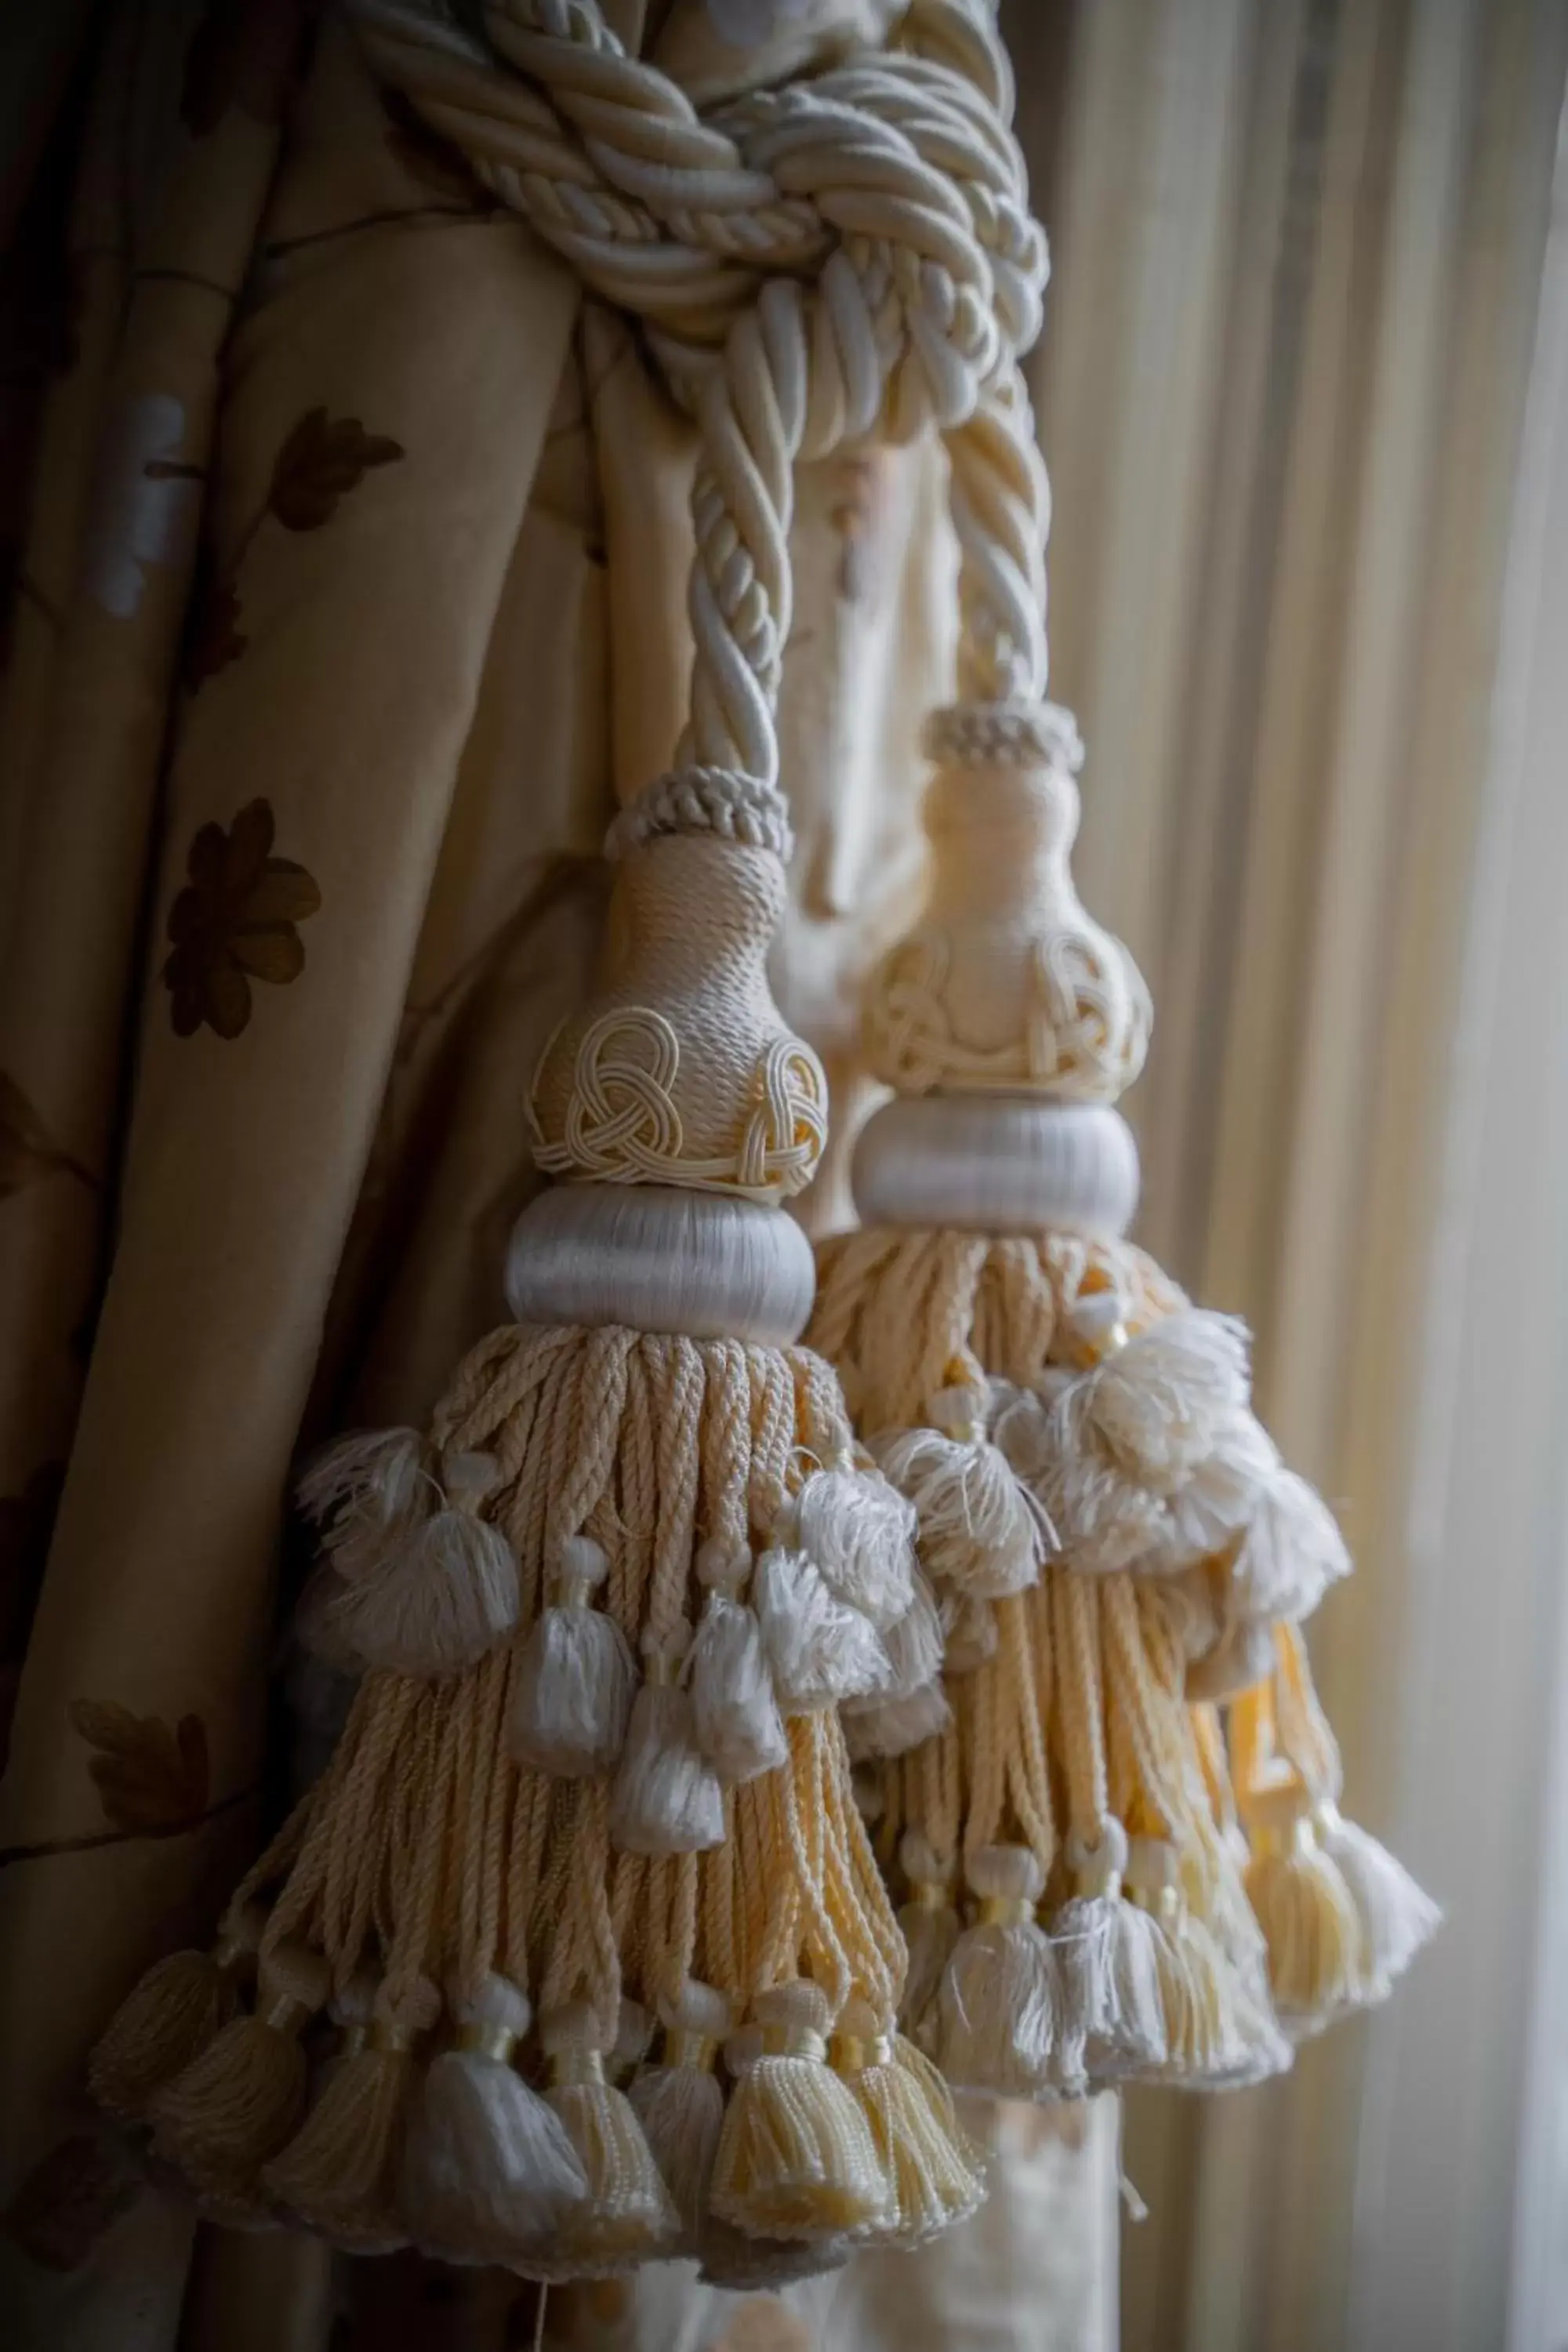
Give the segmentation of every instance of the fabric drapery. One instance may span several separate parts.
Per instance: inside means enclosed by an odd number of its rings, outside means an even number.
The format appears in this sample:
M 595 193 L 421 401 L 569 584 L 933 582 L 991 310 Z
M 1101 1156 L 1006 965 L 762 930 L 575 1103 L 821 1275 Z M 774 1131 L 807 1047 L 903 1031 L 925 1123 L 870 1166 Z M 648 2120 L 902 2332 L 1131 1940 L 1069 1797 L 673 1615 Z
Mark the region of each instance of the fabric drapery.
M 1124 2237 L 1124 2341 L 1143 2347 L 1489 2342 L 1509 2267 L 1512 2000 L 1499 2001 L 1463 1853 L 1414 1785 L 1454 1721 L 1428 1712 L 1424 1617 L 1440 1608 L 1429 1472 L 1452 1433 L 1430 1418 L 1452 1337 L 1455 1262 L 1490 1192 L 1450 1150 L 1457 1077 L 1492 1061 L 1505 1024 L 1510 1069 L 1529 1066 L 1542 1009 L 1468 995 L 1472 888 L 1499 790 L 1494 691 L 1526 394 L 1537 331 L 1568 22 L 1552 0 L 1413 6 L 1326 0 L 1120 0 L 1069 11 L 1053 213 L 1057 271 L 1037 388 L 1058 491 L 1052 541 L 1054 674 L 1095 752 L 1079 861 L 1087 895 L 1139 956 L 1160 1012 L 1150 1079 L 1130 1103 L 1150 1171 L 1139 1234 L 1182 1281 L 1254 1328 L 1261 1409 L 1281 1444 L 1338 1508 L 1361 1570 L 1310 1628 L 1322 1696 L 1344 1744 L 1349 1800 L 1452 1913 L 1424 1979 L 1368 2028 L 1307 2048 L 1284 2083 L 1221 2102 L 1130 2099 L 1127 2164 L 1152 2217 Z M 1370 2253 L 1412 2151 L 1391 2140 L 1386 2099 L 1394 2066 L 1440 2084 L 1461 2041 L 1473 2052 L 1474 2132 L 1431 2153 L 1430 2205 L 1405 2195 L 1402 2291 L 1365 2314 Z M 1488 1330 L 1505 1380 L 1520 1301 L 1495 1302 Z
M 157 1952 L 198 1937 L 294 1778 L 312 1769 L 331 1694 L 279 1662 L 279 1611 L 302 1565 L 285 1501 L 296 1454 L 339 1426 L 423 1419 L 452 1363 L 498 1316 L 505 1235 L 531 1188 L 525 1086 L 540 1050 L 605 949 L 603 832 L 615 805 L 668 761 L 685 690 L 689 439 L 624 322 L 583 300 L 576 283 L 368 73 L 342 16 L 279 0 L 109 9 L 59 120 L 56 162 L 70 189 L 49 373 L 28 420 L 32 476 L 0 740 L 9 896 L 3 913 L 0 1486 L 16 1563 L 6 1611 L 15 1713 L 0 1817 L 0 2041 L 5 2293 L 28 2343 L 145 2351 L 247 2340 L 316 2352 L 337 2313 L 367 2340 L 500 2346 L 534 2317 L 521 2281 L 350 2264 L 347 2279 L 308 2241 L 213 2232 L 147 2185 L 83 2095 L 83 2054 L 121 1990 Z M 919 889 L 917 728 L 948 672 L 952 566 L 931 451 L 866 452 L 804 470 L 795 526 L 797 606 L 780 719 L 800 847 L 777 986 L 850 1101 L 855 983 Z M 1073 2260 L 1057 2264 L 1067 2326 L 1106 2328 L 1110 2137 L 1036 2130 L 1016 2151 L 1019 2200 L 1058 2214 Z M 880 10 L 835 5 L 769 39 L 688 5 L 657 12 L 660 60 L 703 97 L 781 75 L 881 23 Z M 881 2343 L 870 2297 L 847 2289 L 833 2342 Z M 588 2304 L 557 2298 L 551 2339 L 593 2341 Z M 842 1179 L 828 1171 L 815 1213 L 843 1217 Z M 693 2343 L 731 2321 L 687 2303 Z M 662 2326 L 634 2297 L 616 2326 Z

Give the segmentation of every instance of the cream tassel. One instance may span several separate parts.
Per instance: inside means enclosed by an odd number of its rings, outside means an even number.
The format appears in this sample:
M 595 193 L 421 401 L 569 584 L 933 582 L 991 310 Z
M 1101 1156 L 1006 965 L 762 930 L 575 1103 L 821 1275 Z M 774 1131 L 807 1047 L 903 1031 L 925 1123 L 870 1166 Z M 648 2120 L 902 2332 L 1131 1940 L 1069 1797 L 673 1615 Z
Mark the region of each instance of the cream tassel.
M 1056 1915 L 1051 1932 L 1060 1987 L 1061 2025 L 1053 2079 L 1065 2095 L 1080 2096 L 1089 2084 L 1159 2070 L 1168 2055 L 1154 1925 L 1148 1915 L 1122 1897 L 1129 1847 L 1122 1823 L 1109 1816 L 1101 1821 L 1093 1848 L 1069 1840 L 1068 1859 L 1077 1879 L 1075 1895 Z
M 1367 1998 L 1382 1999 L 1441 1924 L 1442 1913 L 1397 1859 L 1366 1831 L 1342 1817 L 1334 1804 L 1322 1804 L 1314 1813 L 1314 1827 L 1323 1855 L 1340 1874 L 1352 1900 L 1363 1932 Z
M 563 2231 L 561 2264 L 552 2254 L 530 2265 L 531 2275 L 581 2276 L 670 2254 L 679 2235 L 679 2218 L 630 2101 L 606 2081 L 592 2012 L 583 2004 L 572 2004 L 542 2019 L 542 2037 L 550 2070 L 546 2098 L 575 2149 L 588 2183 L 588 2197 Z
M 517 1666 L 510 1738 L 513 1755 L 536 1769 L 558 1778 L 593 1778 L 614 1769 L 624 1747 L 637 1682 L 636 1663 L 625 1634 L 612 1616 L 592 1606 L 592 1597 L 608 1577 L 609 1560 L 603 1548 L 590 1538 L 576 1535 L 563 1542 L 556 1569 L 556 1600 L 540 1616 L 524 1643 Z
M 684 1622 L 662 1641 L 649 1630 L 642 1637 L 647 1675 L 636 1697 L 611 1799 L 609 1826 L 612 1842 L 625 1851 L 650 1856 L 705 1851 L 722 1843 L 725 1836 L 724 1794 L 715 1769 L 697 1744 L 692 1698 L 679 1678 L 691 1636 Z
M 695 2252 L 704 2226 L 725 2103 L 714 2067 L 731 2022 L 730 2001 L 713 1987 L 688 1979 L 673 2004 L 659 2006 L 664 2042 L 658 2064 L 644 2069 L 632 2083 L 628 2095 L 680 2220 L 682 2250 Z
M 500 1475 L 498 1464 L 486 1453 L 458 1453 L 444 1460 L 441 1507 L 406 1529 L 391 1528 L 379 1545 L 367 1537 L 333 1545 L 331 1558 L 343 1583 L 322 1606 L 321 1615 L 342 1644 L 369 1667 L 419 1677 L 458 1675 L 476 1664 L 517 1628 L 520 1604 L 518 1562 L 502 1531 L 479 1514 Z
M 421 1433 L 410 1428 L 350 1433 L 317 1454 L 299 1480 L 297 1494 L 301 1509 L 323 1530 L 328 1555 L 346 1554 L 345 1570 L 352 1573 L 356 1553 L 383 1549 L 389 1534 L 405 1532 L 430 1515 L 438 1492 L 430 1467 L 430 1452 Z
M 395 2220 L 395 2189 L 416 2040 L 435 2024 L 442 2005 L 436 1986 L 422 1979 L 400 2000 L 393 2000 L 370 1978 L 355 1978 L 330 2007 L 343 2036 L 343 2048 L 329 2064 L 300 2130 L 264 2169 L 261 2182 L 269 2196 L 311 2228 L 363 2251 L 384 2251 L 403 2242 Z
M 883 1478 L 856 1471 L 847 1463 L 807 1475 L 786 1517 L 786 1528 L 774 1539 L 805 1553 L 817 1567 L 834 1597 L 881 1630 L 900 1618 L 910 1606 L 913 1590 L 916 1513 L 902 1495 Z
M 208 2048 L 234 2015 L 239 2001 L 239 1979 L 251 1972 L 267 1917 L 262 1906 L 247 1903 L 226 1924 L 211 1951 L 179 1950 L 154 1964 L 134 1987 L 95 2046 L 89 2060 L 88 2081 L 92 2095 L 108 2112 L 125 2123 L 141 2122 L 154 2094 Z
M 943 2085 L 933 2098 L 932 2084 L 942 2081 L 910 2047 L 882 2030 L 869 2004 L 857 1997 L 846 2006 L 832 2043 L 833 2068 L 847 2084 L 867 2120 L 874 2145 L 892 2189 L 892 2212 L 875 2235 L 901 2246 L 916 2246 L 973 2212 L 983 2200 L 985 2185 Z
M 1229 1562 L 1229 1580 L 1234 1591 L 1233 1611 L 1248 1620 L 1299 1620 L 1312 1613 L 1329 1585 L 1350 1574 L 1352 1563 L 1337 1523 L 1320 1496 L 1296 1474 L 1281 1466 L 1260 1490 Z
M 829 2004 L 820 1987 L 797 1979 L 758 1994 L 752 2007 L 763 2034 L 761 2051 L 740 2073 L 726 2110 L 712 2183 L 710 2205 L 716 2217 L 754 2236 L 785 2239 L 831 2238 L 882 2225 L 890 2210 L 891 2189 L 863 2115 L 853 2096 L 826 2063 Z
M 846 1702 L 843 1711 L 847 1741 L 852 1761 L 902 1754 L 941 1733 L 952 1716 L 941 1679 L 943 1657 L 942 1623 L 929 1586 L 918 1571 L 912 1579 L 910 1603 L 903 1614 L 881 1633 L 891 1678 L 886 1694 Z
M 195 2188 L 219 2194 L 242 2195 L 248 2191 L 264 2164 L 286 2144 L 301 2121 L 307 2095 L 308 2065 L 299 2035 L 329 1997 L 330 1973 L 325 1960 L 299 1942 L 288 1941 L 260 1958 L 256 2014 L 231 2020 L 205 2051 L 154 2095 L 147 2107 L 156 2154 L 180 2169 Z
M 910 1885 L 911 1899 L 900 1909 L 899 1925 L 906 1944 L 908 1958 L 900 2013 L 906 2033 L 929 2056 L 937 2041 L 938 2004 L 942 1979 L 963 1927 L 952 1901 L 954 1873 L 951 1864 L 944 1868 L 928 1840 L 917 1831 L 904 1832 L 899 1850 L 900 1864 Z
M 985 1394 L 971 1386 L 958 1385 L 938 1391 L 927 1402 L 931 1425 L 879 1438 L 872 1447 L 885 1475 L 916 1507 L 920 1559 L 928 1574 L 961 1591 L 983 1598 L 1001 1598 L 1036 1583 L 1046 1556 L 1056 1549 L 1056 1536 L 1045 1509 L 984 1433 Z
M 786 1717 L 820 1711 L 885 1688 L 891 1675 L 886 1651 L 870 1621 L 835 1599 L 818 1568 L 804 1553 L 776 1547 L 765 1551 L 757 1561 L 752 1582 L 752 1601 L 781 1710 Z
M 1338 1867 L 1321 1848 L 1310 1819 L 1294 1796 L 1283 1801 L 1284 1820 L 1272 1818 L 1277 1808 L 1255 1795 L 1247 1829 L 1252 1853 L 1245 1875 L 1246 1891 L 1266 1941 L 1273 2000 L 1287 2029 L 1297 2033 L 1315 2032 L 1344 2010 L 1363 2003 L 1369 1995 L 1369 1956 L 1357 1906 Z
M 1035 1916 L 1044 1887 L 1044 1874 L 1035 1853 L 1021 1845 L 993 1845 L 981 1848 L 966 1860 L 966 1878 L 977 1905 L 976 1919 L 957 1939 L 941 1987 L 938 2061 L 952 2087 L 1026 2099 L 1047 2089 L 1058 2030 L 1059 1998 L 1052 1949 Z
M 690 1688 L 696 1740 L 722 1781 L 739 1786 L 785 1762 L 789 1749 L 755 1613 L 739 1597 L 752 1570 L 751 1551 L 709 1541 L 699 1549 L 693 1567 L 707 1596 L 692 1648 Z
M 545 2101 L 522 2080 L 510 2063 L 532 2017 L 527 1996 L 509 1979 L 493 1973 L 484 1979 L 475 1997 L 450 2000 L 457 2042 L 430 2061 L 411 2120 L 403 2154 L 399 2205 L 407 2231 L 423 2251 L 447 2262 L 502 2262 L 516 2267 L 551 2240 L 588 2195 L 588 2179 L 570 2137 Z

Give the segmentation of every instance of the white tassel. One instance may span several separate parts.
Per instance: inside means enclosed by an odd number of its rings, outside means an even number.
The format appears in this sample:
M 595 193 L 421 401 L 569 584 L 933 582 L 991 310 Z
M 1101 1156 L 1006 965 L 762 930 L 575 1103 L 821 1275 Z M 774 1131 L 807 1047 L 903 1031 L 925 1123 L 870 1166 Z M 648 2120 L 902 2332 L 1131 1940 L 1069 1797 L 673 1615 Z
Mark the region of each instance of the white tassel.
M 920 1561 L 928 1573 L 958 1591 L 984 1598 L 1000 1598 L 1021 1591 L 1036 1582 L 1046 1556 L 1056 1549 L 1056 1536 L 1047 1512 L 984 1433 L 985 1396 L 969 1386 L 954 1386 L 937 1391 L 927 1402 L 930 1425 L 877 1440 L 874 1449 L 885 1475 L 916 1507 Z
M 1394 1855 L 1365 1830 L 1343 1819 L 1332 1804 L 1320 1808 L 1314 1819 L 1321 1849 L 1338 1869 L 1350 1894 L 1362 1926 L 1370 1999 L 1382 1999 L 1441 1924 L 1442 1912 Z
M 843 1711 L 847 1741 L 852 1762 L 902 1754 L 942 1731 L 952 1716 L 941 1678 L 943 1657 L 942 1626 L 930 1587 L 917 1570 L 912 1581 L 910 1604 L 901 1617 L 881 1633 L 891 1676 L 887 1691 L 871 1697 L 846 1702 Z
M 904 2032 L 930 2056 L 938 2041 L 938 2000 L 942 1979 L 962 1927 L 952 1899 L 954 1873 L 951 1861 L 945 1866 L 923 1833 L 908 1830 L 900 1840 L 899 1863 L 910 1887 L 911 1899 L 900 1908 L 899 1925 L 906 1945 L 907 1965 L 899 2016 Z
M 1165 1503 L 1165 1524 L 1141 1566 L 1166 1574 L 1226 1548 L 1254 1511 L 1259 1496 L 1282 1467 L 1277 1449 L 1252 1412 L 1244 1410 L 1223 1420 L 1212 1451 Z
M 996 1845 L 980 1849 L 966 1861 L 966 1877 L 978 1906 L 975 1922 L 959 1936 L 943 1976 L 940 1997 L 939 2063 L 950 2084 L 955 2088 L 1023 2098 L 1037 2097 L 1048 2088 L 1057 2038 L 1059 2000 L 1054 1955 L 1034 1913 L 1044 1888 L 1044 1874 L 1035 1854 L 1026 1847 Z
M 323 1607 L 336 1633 L 365 1666 L 418 1677 L 464 1673 L 516 1631 L 520 1604 L 518 1565 L 502 1530 L 479 1515 L 500 1474 L 494 1458 L 485 1454 L 458 1454 L 445 1463 L 442 1508 L 403 1532 L 389 1531 L 378 1547 L 367 1533 L 331 1549 L 342 1586 Z
M 640 2003 L 623 1993 L 618 2003 L 616 2038 L 606 2062 L 607 2074 L 617 2087 L 622 2087 L 642 2063 L 652 2042 L 655 2021 L 648 2011 Z
M 723 2097 L 714 2066 L 732 2018 L 726 1996 L 708 1985 L 688 1979 L 673 2004 L 659 2004 L 665 2038 L 658 2063 L 638 2074 L 628 2094 L 659 2171 L 681 2220 L 683 2248 L 694 2252 L 702 2229 L 723 2115 Z
M 690 1685 L 696 1739 L 722 1781 L 739 1785 L 779 1766 L 787 1757 L 788 1748 L 755 1613 L 739 1597 L 752 1567 L 750 1550 L 730 1551 L 719 1543 L 705 1543 L 696 1554 L 695 1573 L 709 1592 L 691 1652 Z
M 592 1606 L 592 1595 L 604 1582 L 610 1568 L 606 1554 L 594 1539 L 578 1535 L 563 1543 L 557 1569 L 555 1602 L 542 1612 L 525 1642 L 518 1664 L 510 1735 L 511 1752 L 521 1761 L 558 1778 L 592 1778 L 613 1770 L 623 1748 L 637 1682 L 636 1664 L 626 1636 L 613 1618 Z
M 752 1598 L 780 1707 L 785 1717 L 820 1711 L 887 1688 L 891 1675 L 886 1651 L 870 1621 L 835 1599 L 819 1570 L 805 1554 L 774 1547 L 760 1556 L 753 1574 Z
M 786 1523 L 774 1536 L 787 1548 L 804 1550 L 820 1570 L 834 1598 L 862 1614 L 880 1631 L 903 1615 L 911 1602 L 915 1568 L 915 1510 L 903 1496 L 882 1476 L 845 1465 L 808 1475 L 792 1506 L 793 1526 Z
M 1058 1454 L 1100 1450 L 1129 1476 L 1152 1492 L 1170 1496 L 1184 1484 L 1215 1449 L 1227 1421 L 1246 1409 L 1248 1402 L 1248 1337 L 1239 1319 L 1189 1307 L 1163 1318 L 1119 1346 L 1112 1344 L 1094 1365 L 1065 1389 L 1053 1408 Z M 1079 1302 L 1078 1319 L 1114 1297 L 1113 1292 Z
M 1281 1466 L 1257 1494 L 1249 1517 L 1232 1558 L 1230 1572 L 1237 1613 L 1254 1621 L 1300 1620 L 1313 1612 L 1329 1585 L 1349 1574 L 1352 1563 L 1339 1527 L 1325 1503 L 1301 1477 Z
M 952 1719 L 952 1711 L 941 1681 L 935 1681 L 907 1696 L 861 1703 L 843 1710 L 843 1727 L 851 1764 L 900 1756 L 942 1733 Z
M 724 1793 L 716 1771 L 697 1743 L 692 1700 L 678 1678 L 691 1636 L 684 1624 L 673 1638 L 661 1643 L 649 1633 L 643 1638 L 647 1676 L 636 1696 L 610 1803 L 609 1826 L 612 1841 L 623 1851 L 648 1855 L 701 1852 L 723 1843 L 725 1833 Z
M 296 1496 L 304 1513 L 324 1530 L 328 1551 L 352 1554 L 363 1543 L 378 1549 L 390 1530 L 404 1531 L 430 1515 L 439 1499 L 426 1442 L 417 1429 L 397 1428 L 349 1433 L 315 1455 L 299 1480 Z
M 400 2211 L 413 2239 L 427 2253 L 452 2262 L 524 2262 L 533 2249 L 545 2243 L 589 2192 L 585 2171 L 561 2122 L 509 2063 L 531 2020 L 530 2003 L 520 1989 L 504 1977 L 490 1975 L 472 2000 L 451 2002 L 458 2035 L 456 2046 L 432 2059 L 415 2108 L 403 2154 Z
M 1109 1817 L 1101 1822 L 1095 1846 L 1069 1845 L 1068 1858 L 1075 1871 L 1076 1892 L 1056 1916 L 1052 1929 L 1061 2000 L 1061 2024 L 1054 2071 L 1057 2086 L 1067 2095 L 1079 2095 L 1091 2084 L 1152 2071 L 1164 2063 L 1167 2050 L 1153 1924 L 1148 1915 L 1122 1898 L 1129 1843 L 1121 1822 Z

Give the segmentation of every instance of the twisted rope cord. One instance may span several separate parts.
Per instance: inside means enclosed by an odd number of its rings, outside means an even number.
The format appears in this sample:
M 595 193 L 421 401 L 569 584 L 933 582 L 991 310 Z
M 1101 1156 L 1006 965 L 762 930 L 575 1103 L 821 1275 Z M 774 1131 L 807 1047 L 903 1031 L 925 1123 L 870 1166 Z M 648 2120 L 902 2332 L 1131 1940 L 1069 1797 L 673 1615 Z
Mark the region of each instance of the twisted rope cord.
M 1046 269 L 1044 238 L 1028 213 L 1024 163 L 1007 127 L 1013 96 L 1005 59 L 983 8 L 961 0 L 914 0 L 893 46 L 781 91 L 755 92 L 700 118 L 689 100 L 652 66 L 626 55 L 593 0 L 494 0 L 485 12 L 489 47 L 440 14 L 405 0 L 352 0 L 372 63 L 595 290 L 644 320 L 671 385 L 695 414 L 702 438 L 692 503 L 696 547 L 689 599 L 695 649 L 689 718 L 679 761 L 777 782 L 773 710 L 791 611 L 787 540 L 795 460 L 879 429 L 899 440 L 934 422 L 953 451 L 954 515 L 963 552 L 964 673 L 989 694 L 1037 693 L 1044 685 L 1043 468 L 1029 459 L 1017 355 L 1037 331 Z

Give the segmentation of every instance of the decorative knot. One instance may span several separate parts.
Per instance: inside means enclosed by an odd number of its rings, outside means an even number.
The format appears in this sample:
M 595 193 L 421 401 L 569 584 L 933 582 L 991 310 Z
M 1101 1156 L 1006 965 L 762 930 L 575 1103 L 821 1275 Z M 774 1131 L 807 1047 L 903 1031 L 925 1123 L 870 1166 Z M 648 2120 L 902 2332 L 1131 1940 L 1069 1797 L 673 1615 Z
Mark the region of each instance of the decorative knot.
M 751 847 L 770 850 L 785 865 L 793 855 L 793 839 L 784 799 L 774 785 L 735 770 L 701 766 L 685 766 L 653 780 L 614 821 L 606 836 L 605 856 L 614 863 L 656 837 L 675 835 L 712 834 Z
M 1086 753 L 1074 714 L 1063 706 L 1043 701 L 1011 700 L 1000 702 L 964 701 L 931 712 L 922 728 L 922 750 L 932 761 L 965 767 L 1050 765 L 1078 775 Z

